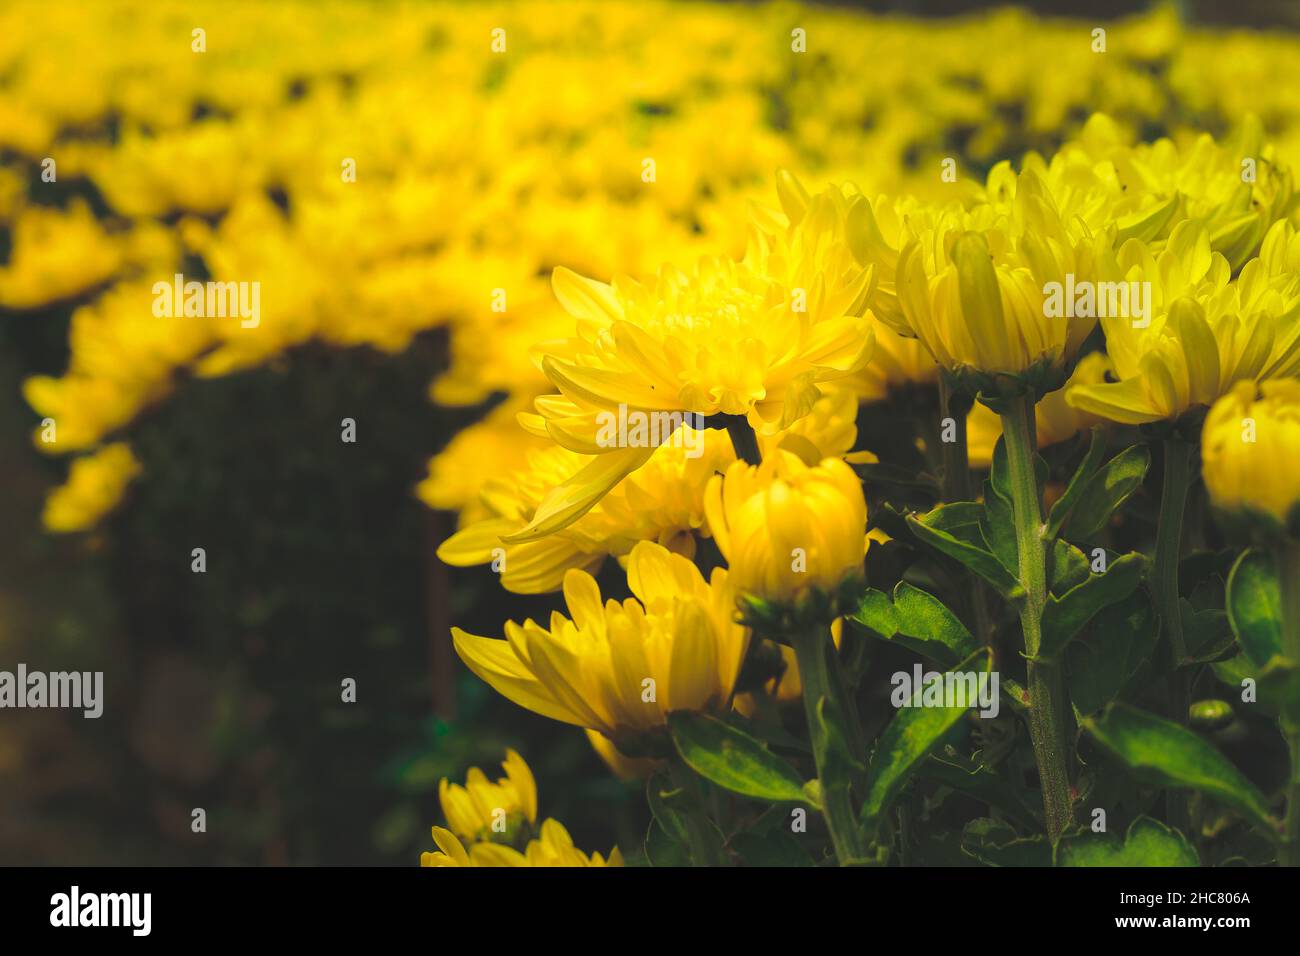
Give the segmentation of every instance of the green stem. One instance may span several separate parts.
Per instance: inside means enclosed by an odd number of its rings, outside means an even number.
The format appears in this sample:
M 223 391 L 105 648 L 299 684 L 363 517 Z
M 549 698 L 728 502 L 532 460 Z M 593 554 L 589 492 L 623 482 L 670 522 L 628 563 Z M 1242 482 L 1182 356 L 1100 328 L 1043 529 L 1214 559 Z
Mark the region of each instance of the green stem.
M 911 865 L 910 843 L 911 833 L 911 812 L 906 799 L 899 803 L 897 812 L 899 825 L 899 841 L 900 853 L 899 862 L 901 866 L 906 867 Z
M 1169 717 L 1177 723 L 1187 725 L 1190 702 L 1190 671 L 1187 660 L 1188 655 L 1180 611 L 1178 579 L 1183 524 L 1191 475 L 1191 445 L 1177 436 L 1164 439 L 1163 481 L 1157 531 L 1153 588 L 1161 625 L 1169 642 L 1172 669 L 1168 679 Z M 1191 837 L 1191 819 L 1189 797 L 1184 791 L 1168 791 L 1166 797 L 1170 825 Z
M 955 441 L 941 443 L 943 457 L 942 490 L 944 502 L 969 501 L 974 499 L 969 462 L 967 420 L 972 403 L 964 394 L 954 393 L 946 375 L 940 375 L 940 418 L 952 418 L 954 423 Z M 982 582 L 973 575 L 966 575 L 970 589 L 967 596 L 977 641 L 991 642 L 991 618 L 985 589 Z
M 850 743 L 856 736 L 845 722 L 848 714 L 843 697 L 844 684 L 838 671 L 838 663 L 828 627 L 790 635 L 802 683 L 804 708 L 814 752 L 820 785 L 822 810 L 838 862 L 844 866 L 866 857 L 852 801 L 850 768 L 832 754 L 836 744 L 831 738 L 837 731 L 856 758 L 862 753 Z M 827 722 L 841 725 L 824 728 L 817 704 L 823 699 L 827 702 L 824 711 Z
M 727 432 L 731 439 L 736 456 L 747 463 L 756 466 L 761 463 L 761 457 L 756 435 L 752 427 L 744 416 L 738 415 L 724 415 Z
M 725 866 L 728 862 L 725 858 L 717 841 L 710 838 L 707 829 L 710 824 L 702 812 L 695 805 L 681 814 L 687 835 L 692 863 L 697 866 Z M 675 756 L 668 761 L 670 775 L 675 787 L 689 791 L 693 797 L 698 795 L 698 783 L 694 773 L 679 757 Z M 692 805 L 698 801 L 691 800 Z
M 1038 767 L 1049 839 L 1054 843 L 1073 819 L 1064 729 L 1064 700 L 1059 661 L 1037 659 L 1042 639 L 1042 615 L 1048 598 L 1048 587 L 1042 499 L 1035 468 L 1035 411 L 1031 395 L 1011 403 L 1001 416 L 1008 461 L 1014 523 L 1017 539 L 1020 583 L 1025 593 L 1019 606 L 1028 672 L 1029 715 L 1030 733 Z
M 1277 548 L 1276 557 L 1281 593 L 1282 627 L 1282 647 L 1284 656 L 1292 661 L 1300 661 L 1300 542 L 1288 538 Z M 1285 839 L 1278 858 L 1281 865 L 1292 867 L 1300 866 L 1300 725 L 1283 719 L 1283 729 L 1289 744 L 1290 759 L 1285 826 Z
M 968 456 L 967 415 L 971 407 L 970 401 L 960 394 L 955 395 L 945 376 L 940 377 L 940 414 L 942 419 L 951 418 L 954 423 L 955 441 L 941 443 L 943 462 L 942 490 L 946 501 L 967 501 L 973 498 Z

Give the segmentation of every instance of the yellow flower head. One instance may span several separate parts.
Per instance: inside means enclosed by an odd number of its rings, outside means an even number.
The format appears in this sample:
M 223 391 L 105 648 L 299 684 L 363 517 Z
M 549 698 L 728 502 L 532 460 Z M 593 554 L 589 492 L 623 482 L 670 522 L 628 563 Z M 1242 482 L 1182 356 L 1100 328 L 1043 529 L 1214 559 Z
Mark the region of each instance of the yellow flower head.
M 470 669 L 508 699 L 543 716 L 599 731 L 619 744 L 664 726 L 667 713 L 676 710 L 704 711 L 728 708 L 748 640 L 748 631 L 735 621 L 735 594 L 724 569 L 715 569 L 708 583 L 690 561 L 652 542 L 641 542 L 631 550 L 626 575 L 633 598 L 602 603 L 598 585 L 588 573 L 572 569 L 564 577 L 563 591 L 572 619 L 553 612 L 548 629 L 529 619 L 521 625 L 508 620 L 505 641 L 471 635 L 453 628 L 454 647 Z
M 1030 387 L 1040 395 L 1061 386 L 1066 370 L 1097 320 L 1073 310 L 1052 311 L 1050 285 L 1094 278 L 1098 253 L 1106 248 L 1106 238 L 1081 229 L 1077 219 L 1068 230 L 1041 178 L 1029 172 L 1016 176 L 1005 168 L 996 191 L 997 202 L 979 203 L 969 211 L 953 204 L 929 221 L 916 216 L 897 261 L 896 286 L 904 333 L 915 335 L 945 370 L 985 397 L 1018 394 Z
M 1288 527 L 1294 535 L 1300 531 L 1300 471 L 1291 466 L 1300 452 L 1300 379 L 1280 379 L 1261 383 L 1239 382 L 1213 405 L 1205 421 L 1202 436 L 1203 477 L 1213 505 L 1227 514 L 1245 514 L 1271 528 Z
M 690 559 L 695 555 L 697 537 L 710 535 L 704 515 L 703 497 L 708 480 L 736 460 L 728 433 L 719 429 L 694 429 L 684 424 L 669 440 L 654 449 L 647 463 L 624 478 L 589 511 L 573 523 L 543 538 L 518 541 L 513 536 L 528 524 L 549 491 L 579 471 L 590 458 L 555 445 L 527 451 L 525 466 L 481 484 L 480 498 L 485 517 L 468 522 L 439 548 L 438 556 L 451 565 L 464 566 L 492 563 L 506 589 L 518 593 L 540 593 L 560 589 L 566 571 L 575 567 L 595 574 L 608 555 L 623 563 L 638 540 L 651 540 Z M 765 451 L 784 447 L 810 463 L 848 452 L 855 442 L 857 402 L 851 390 L 831 382 L 809 412 L 786 430 L 759 438 L 759 446 Z
M 506 776 L 492 783 L 478 767 L 469 769 L 464 787 L 442 779 L 439 785 L 439 800 L 450 829 L 459 836 L 468 840 L 491 840 L 495 838 L 500 842 L 511 842 L 511 837 L 523 823 L 534 824 L 537 816 L 537 793 L 533 775 L 521 756 L 513 750 L 507 750 L 507 756 L 502 765 Z
M 841 379 L 862 368 L 870 357 L 874 333 L 864 310 L 873 271 L 856 263 L 842 230 L 835 232 L 836 212 L 830 199 L 801 208 L 794 200 L 789 227 L 777 235 L 756 230 L 744 261 L 703 258 L 690 273 L 666 266 L 650 284 L 622 278 L 606 285 L 558 268 L 552 277 L 556 297 L 577 322 L 577 336 L 537 346 L 541 367 L 560 394 L 537 400 L 538 417 L 525 424 L 567 448 L 598 459 L 552 492 L 516 540 L 547 535 L 577 519 L 623 477 L 647 461 L 658 436 L 666 436 L 672 429 L 652 429 L 637 442 L 611 441 L 606 430 L 610 422 L 685 413 L 746 416 L 756 431 L 767 435 L 788 427 L 810 411 L 822 393 L 817 385 Z
M 75 200 L 65 212 L 35 205 L 26 208 L 13 224 L 13 249 L 7 264 L 0 267 L 0 307 L 8 309 L 32 309 L 75 296 L 111 278 L 123 262 L 123 240 L 107 233 L 96 219 L 84 201 Z
M 485 485 L 481 471 L 481 463 L 490 460 L 498 473 L 510 473 L 527 466 L 527 454 L 553 445 L 521 431 L 517 418 L 525 403 L 513 397 L 496 407 L 483 419 L 459 431 L 440 452 L 428 461 L 428 475 L 416 487 L 416 496 L 431 509 L 455 511 L 459 513 L 459 527 L 463 528 L 496 515 L 481 499 Z
M 67 483 L 50 493 L 43 511 L 43 523 L 48 530 L 56 532 L 70 532 L 86 530 L 95 526 L 102 517 L 116 507 L 130 482 L 139 474 L 141 466 L 126 443 L 119 442 L 107 446 L 91 455 L 79 458 L 73 462 Z
M 1270 256 L 1250 261 L 1234 281 L 1228 259 L 1212 250 L 1208 231 L 1194 220 L 1177 226 L 1164 249 L 1155 255 L 1137 239 L 1126 242 L 1106 268 L 1109 277 L 1150 300 L 1144 316 L 1111 315 L 1102 319 L 1115 381 L 1071 386 L 1066 399 L 1078 410 L 1127 424 L 1175 419 L 1194 407 L 1209 405 L 1236 383 L 1292 374 L 1300 367 L 1300 331 L 1295 322 L 1300 310 L 1300 279 L 1285 267 L 1289 224 L 1278 222 L 1266 243 Z
M 639 540 L 653 540 L 689 558 L 695 556 L 695 532 L 704 533 L 703 492 L 710 475 L 734 461 L 734 452 L 725 430 L 696 430 L 684 425 L 674 439 L 654 449 L 648 463 L 619 482 L 603 499 L 575 522 L 544 538 L 523 541 L 505 540 L 526 526 L 549 491 L 581 469 L 588 458 L 557 445 L 528 452 L 526 467 L 509 475 L 490 479 L 482 487 L 481 498 L 492 517 L 470 524 L 447 540 L 438 550 L 439 557 L 451 565 L 466 566 L 495 562 L 505 589 L 518 593 L 541 593 L 559 588 L 568 569 L 578 568 L 595 573 L 608 554 L 623 560 Z
M 859 478 L 845 462 L 831 457 L 812 467 L 789 452 L 782 451 L 766 457 L 758 467 L 737 461 L 723 476 L 714 476 L 706 494 L 706 511 L 715 539 L 728 562 L 732 585 L 738 591 L 771 601 L 796 601 L 811 589 L 832 592 L 849 577 L 861 574 L 866 548 L 867 509 Z
M 763 457 L 774 453 L 779 449 L 794 453 L 806 463 L 812 465 L 828 457 L 844 457 L 851 461 L 865 460 L 876 461 L 875 456 L 868 452 L 849 453 L 857 438 L 858 397 L 850 381 L 830 383 L 822 388 L 823 394 L 807 414 L 787 429 L 772 435 L 758 435 L 758 444 Z M 734 459 L 734 455 L 723 467 L 714 468 L 714 472 L 724 472 Z
M 1089 118 L 1078 140 L 1063 147 L 1053 158 L 1047 174 L 1053 193 L 1062 199 L 1062 211 L 1100 227 L 1108 220 L 1117 224 L 1119 241 L 1135 238 L 1152 244 L 1157 253 L 1181 221 L 1194 220 L 1206 229 L 1212 250 L 1223 255 L 1234 271 L 1255 255 L 1270 226 L 1288 213 L 1295 190 L 1290 169 L 1279 163 L 1275 147 L 1265 142 L 1263 127 L 1258 118 L 1248 114 L 1233 135 L 1218 145 L 1209 134 L 1201 134 L 1182 149 L 1168 138 L 1129 146 L 1117 125 L 1102 113 Z M 1078 188 L 1086 178 L 1089 189 Z
M 421 853 L 421 867 L 598 867 L 623 866 L 623 858 L 618 848 L 614 848 L 607 859 L 596 853 L 588 855 L 577 849 L 566 829 L 554 819 L 543 821 L 539 837 L 529 842 L 522 853 L 511 847 L 494 843 L 474 843 L 467 849 L 451 831 L 433 826 L 432 834 L 439 851 Z

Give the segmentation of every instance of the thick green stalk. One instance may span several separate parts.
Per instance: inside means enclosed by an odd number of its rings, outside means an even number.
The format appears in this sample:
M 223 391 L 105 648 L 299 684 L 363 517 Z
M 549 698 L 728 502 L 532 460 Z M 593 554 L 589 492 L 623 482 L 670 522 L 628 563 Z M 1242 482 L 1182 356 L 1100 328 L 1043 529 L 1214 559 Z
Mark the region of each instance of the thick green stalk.
M 1164 471 L 1157 531 L 1153 588 L 1161 625 L 1169 642 L 1172 668 L 1168 681 L 1169 717 L 1177 723 L 1187 725 L 1190 702 L 1190 670 L 1186 662 L 1188 656 L 1180 612 L 1178 578 L 1182 533 L 1190 479 L 1191 445 L 1177 436 L 1164 439 Z M 1172 826 L 1191 837 L 1191 813 L 1188 793 L 1170 790 L 1166 795 L 1169 821 Z
M 1282 609 L 1282 644 L 1284 656 L 1293 661 L 1300 661 L 1300 542 L 1288 538 L 1276 551 Z M 1290 758 L 1287 798 L 1285 841 L 1282 846 L 1278 861 L 1285 866 L 1300 866 L 1300 725 L 1283 720 L 1283 728 L 1289 744 Z
M 850 768 L 832 757 L 834 743 L 829 736 L 837 730 L 849 747 L 855 735 L 850 727 L 842 726 L 824 731 L 818 712 L 818 702 L 824 698 L 828 703 L 827 714 L 830 720 L 848 721 L 848 714 L 843 697 L 843 685 L 828 626 L 789 636 L 795 652 L 802 685 L 804 707 L 817 766 L 822 808 L 837 859 L 841 865 L 862 859 L 865 853 L 852 800 Z M 863 756 L 855 751 L 853 756 Z
M 1037 659 L 1042 639 L 1042 615 L 1048 598 L 1047 559 L 1042 500 L 1035 471 L 1036 444 L 1034 401 L 1028 396 L 1009 405 L 1001 416 L 1008 461 L 1013 515 L 1018 546 L 1019 580 L 1025 593 L 1019 605 L 1025 652 L 1028 662 L 1029 722 L 1032 742 L 1039 771 L 1048 836 L 1054 843 L 1073 819 L 1064 728 L 1064 700 L 1059 661 Z

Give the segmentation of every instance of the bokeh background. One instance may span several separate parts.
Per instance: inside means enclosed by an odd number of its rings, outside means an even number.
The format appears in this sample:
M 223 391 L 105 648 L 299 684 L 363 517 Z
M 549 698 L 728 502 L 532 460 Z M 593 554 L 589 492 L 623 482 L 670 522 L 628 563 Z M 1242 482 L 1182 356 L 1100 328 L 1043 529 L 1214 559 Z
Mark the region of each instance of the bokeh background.
M 0 711 L 0 864 L 415 864 L 437 819 L 436 782 L 520 749 L 538 777 L 543 815 L 561 818 L 584 850 L 638 842 L 646 827 L 637 785 L 615 779 L 581 733 L 529 714 L 488 691 L 450 653 L 449 624 L 497 635 L 504 615 L 547 614 L 553 598 L 505 598 L 489 569 L 451 570 L 433 556 L 438 543 L 480 508 L 478 491 L 528 450 L 511 417 L 545 386 L 526 349 L 564 326 L 547 281 L 556 265 L 601 278 L 742 248 L 746 202 L 768 198 L 773 171 L 787 166 L 811 184 L 849 178 L 869 189 L 935 193 L 943 158 L 977 180 L 998 160 L 1056 148 L 1101 109 L 1134 138 L 1224 136 L 1253 112 L 1293 166 L 1300 157 L 1300 9 L 1283 0 L 1167 4 L 1037 3 L 992 10 L 967 2 L 841 4 L 601 3 L 159 2 L 4 0 L 0 19 L 0 669 L 104 670 L 107 706 L 99 721 L 65 711 Z M 231 319 L 153 317 L 151 285 L 173 276 L 262 283 L 262 325 L 247 330 Z M 207 833 L 190 831 L 193 807 L 206 809 Z M 207 572 L 191 572 L 193 548 L 206 549 Z M 343 678 L 357 681 L 357 702 L 341 702 Z M 1106 53 L 1092 51 L 1094 28 L 1107 29 Z M 356 421 L 356 442 L 341 442 L 342 419 Z M 644 158 L 656 159 L 656 182 L 641 181 Z M 507 290 L 507 311 L 492 311 L 493 289 Z M 792 30 L 805 30 L 806 52 L 792 51 Z

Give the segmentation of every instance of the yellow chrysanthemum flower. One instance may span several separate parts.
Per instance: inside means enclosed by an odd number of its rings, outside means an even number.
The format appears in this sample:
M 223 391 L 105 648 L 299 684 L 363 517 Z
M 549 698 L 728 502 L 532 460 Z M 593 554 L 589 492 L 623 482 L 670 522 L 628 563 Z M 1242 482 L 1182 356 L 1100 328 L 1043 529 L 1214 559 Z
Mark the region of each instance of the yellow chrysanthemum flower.
M 1097 254 L 1108 246 L 1106 237 L 1067 229 L 1041 179 L 1030 173 L 1006 177 L 1000 187 L 1007 203 L 978 205 L 969 211 L 953 205 L 913 234 L 898 255 L 896 283 L 899 306 L 906 326 L 898 331 L 918 337 L 941 366 L 973 390 L 989 396 L 1018 393 L 1029 387 L 1042 394 L 1061 386 L 1068 368 L 1097 319 L 1071 310 L 1062 315 L 1049 315 L 1047 284 L 1091 279 L 1095 275 Z
M 1046 175 L 1055 196 L 1065 197 L 1062 212 L 1079 216 L 1099 229 L 1108 221 L 1117 223 L 1120 242 L 1132 237 L 1152 244 L 1156 253 L 1180 222 L 1193 219 L 1207 230 L 1212 250 L 1222 254 L 1235 271 L 1257 252 L 1269 228 L 1289 212 L 1295 192 L 1291 170 L 1279 162 L 1276 148 L 1265 142 L 1264 129 L 1257 116 L 1247 115 L 1232 136 L 1219 145 L 1209 134 L 1200 134 L 1183 150 L 1168 138 L 1129 146 L 1115 122 L 1101 113 L 1089 119 L 1078 140 L 1064 146 L 1052 160 Z M 1083 179 L 1089 179 L 1089 190 L 1078 188 Z M 1041 166 L 1041 160 L 1027 160 L 1027 166 Z
M 653 443 L 624 444 L 602 440 L 602 427 L 611 417 L 632 418 L 679 413 L 745 415 L 755 430 L 768 435 L 788 427 L 810 411 L 822 393 L 817 385 L 843 378 L 864 366 L 870 355 L 873 337 L 869 319 L 861 314 L 871 281 L 871 270 L 857 265 L 843 235 L 835 236 L 830 202 L 813 205 L 777 239 L 757 232 L 744 262 L 704 258 L 690 274 L 666 266 L 650 285 L 620 278 L 609 286 L 557 268 L 553 280 L 556 296 L 578 323 L 578 336 L 538 346 L 542 368 L 561 394 L 540 399 L 530 427 L 595 460 L 547 496 L 527 528 L 511 537 L 516 541 L 540 537 L 573 523 L 621 479 L 650 459 Z
M 728 562 L 732 585 L 739 591 L 768 600 L 795 601 L 814 588 L 830 593 L 850 576 L 861 575 L 866 549 L 867 508 L 860 481 L 851 468 L 840 459 L 829 458 L 812 467 L 784 450 L 766 458 L 757 467 L 738 461 L 710 482 L 705 501 L 709 523 L 719 547 Z
M 695 533 L 704 533 L 703 492 L 709 476 L 735 459 L 725 430 L 696 430 L 683 425 L 673 439 L 655 449 L 646 465 L 624 478 L 592 509 L 568 527 L 542 539 L 514 541 L 511 536 L 526 526 L 549 491 L 581 469 L 587 458 L 557 445 L 528 453 L 525 468 L 509 475 L 487 480 L 479 495 L 492 516 L 463 528 L 439 547 L 438 558 L 457 567 L 493 563 L 506 590 L 518 593 L 541 593 L 559 588 L 567 571 L 576 568 L 595 573 L 607 555 L 624 559 L 638 541 L 649 539 L 689 558 L 695 556 Z
M 50 493 L 46 501 L 42 517 L 45 528 L 55 532 L 74 532 L 91 528 L 118 504 L 126 488 L 139 473 L 141 467 L 126 443 L 113 443 L 90 455 L 73 461 L 67 482 Z
M 507 621 L 505 642 L 452 629 L 456 651 L 474 673 L 514 703 L 547 717 L 601 732 L 616 742 L 662 727 L 669 711 L 727 709 L 750 635 L 735 620 L 735 593 L 724 569 L 715 569 L 708 583 L 692 562 L 654 543 L 642 541 L 632 549 L 627 566 L 628 585 L 635 597 L 602 604 L 597 582 L 584 571 L 571 570 L 565 575 L 563 590 L 572 620 L 554 612 L 548 629 L 529 619 L 521 625 Z
M 607 860 L 598 853 L 586 854 L 576 848 L 566 829 L 554 819 L 548 819 L 542 823 L 540 837 L 529 842 L 522 853 L 511 847 L 493 843 L 474 843 L 467 850 L 455 834 L 443 828 L 433 827 L 432 834 L 439 851 L 421 853 L 421 867 L 592 867 L 623 866 L 622 854 L 617 847 L 612 850 Z
M 1227 259 L 1211 249 L 1209 235 L 1201 224 L 1190 220 L 1177 226 L 1163 251 L 1155 256 L 1136 239 L 1125 243 L 1107 270 L 1114 278 L 1150 290 L 1150 315 L 1140 320 L 1120 315 L 1102 319 L 1115 381 L 1073 386 L 1066 396 L 1070 404 L 1081 411 L 1129 424 L 1175 419 L 1195 406 L 1208 406 L 1235 383 L 1292 374 L 1300 367 L 1300 277 L 1286 269 L 1288 238 L 1295 233 L 1288 223 L 1277 223 L 1266 242 L 1269 254 L 1249 262 L 1235 281 Z
M 1007 162 L 994 167 L 983 190 L 957 190 L 958 199 L 936 205 L 911 198 L 867 200 L 849 185 L 826 190 L 828 212 L 819 224 L 823 232 L 834 222 L 858 261 L 874 268 L 866 305 L 877 318 L 903 336 L 916 339 L 934 362 L 979 392 L 1012 394 L 1031 386 L 1041 393 L 1059 387 L 1064 371 L 1096 322 L 1090 315 L 1049 313 L 1046 284 L 1093 277 L 1098 255 L 1109 247 L 1111 234 L 1062 212 L 1041 171 L 1014 172 Z M 930 380 L 933 374 L 916 353 L 892 348 L 901 365 L 897 378 Z M 879 383 L 866 371 L 867 397 L 893 384 L 888 369 Z
M 469 866 L 591 866 L 622 865 L 621 855 L 616 847 L 607 862 L 598 853 L 588 856 L 575 848 L 567 831 L 556 820 L 546 819 L 536 830 L 537 810 L 536 785 L 530 769 L 518 753 L 509 749 L 503 767 L 507 776 L 493 783 L 477 768 L 470 768 L 464 787 L 444 780 L 439 783 L 439 800 L 450 828 L 432 827 L 432 835 L 438 851 L 421 853 L 421 866 L 442 867 Z
M 683 425 L 670 440 L 656 448 L 646 464 L 623 479 L 587 513 L 572 524 L 544 538 L 516 542 L 511 535 L 526 526 L 549 491 L 581 469 L 588 458 L 557 445 L 527 453 L 525 467 L 483 483 L 479 495 L 487 516 L 469 523 L 439 547 L 438 556 L 449 564 L 461 567 L 492 563 L 506 589 L 518 593 L 541 593 L 559 588 L 568 569 L 578 568 L 595 574 L 606 556 L 613 556 L 623 563 L 636 542 L 649 539 L 691 559 L 696 553 L 696 535 L 709 536 L 702 499 L 709 479 L 736 460 L 730 439 L 723 429 L 696 430 Z M 782 447 L 811 463 L 847 453 L 855 442 L 857 402 L 852 392 L 832 383 L 808 413 L 787 430 L 758 439 L 764 454 Z M 874 456 L 857 452 L 853 460 L 874 460 Z
M 1300 533 L 1300 471 L 1291 466 L 1300 452 L 1300 379 L 1280 379 L 1261 383 L 1239 382 L 1215 403 L 1206 418 L 1202 436 L 1203 475 L 1213 506 L 1227 513 L 1244 513 L 1271 526 L 1289 527 L 1293 533 Z
M 761 455 L 765 457 L 782 450 L 795 454 L 807 464 L 813 465 L 828 457 L 842 457 L 852 463 L 877 461 L 876 455 L 866 451 L 850 452 L 857 440 L 857 416 L 859 402 L 852 382 L 846 380 L 827 384 L 821 387 L 823 394 L 814 404 L 808 414 L 798 420 L 789 428 L 771 435 L 759 435 L 757 442 Z M 722 473 L 727 468 L 721 467 L 715 470 Z
M 511 836 L 522 823 L 534 824 L 537 816 L 537 799 L 536 784 L 530 769 L 518 753 L 511 749 L 502 765 L 506 777 L 491 783 L 479 768 L 473 767 L 468 771 L 464 787 L 444 779 L 439 783 L 439 800 L 450 830 L 466 840 L 492 839 L 496 835 L 504 842 L 511 842 Z
M 65 212 L 40 206 L 26 207 L 13 224 L 12 252 L 6 265 L 0 268 L 0 307 L 11 309 L 30 309 L 73 297 L 111 278 L 123 263 L 124 254 L 122 238 L 107 233 L 83 201 L 74 201 Z
M 480 463 L 490 461 L 499 474 L 511 474 L 526 467 L 529 453 L 553 447 L 549 442 L 526 433 L 520 429 L 517 418 L 524 405 L 514 400 L 508 400 L 495 408 L 483 419 L 458 432 L 442 451 L 429 460 L 427 476 L 416 486 L 416 496 L 430 508 L 457 512 L 461 529 L 497 516 L 482 499 L 484 484 Z

